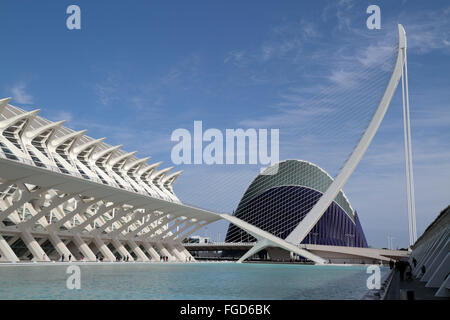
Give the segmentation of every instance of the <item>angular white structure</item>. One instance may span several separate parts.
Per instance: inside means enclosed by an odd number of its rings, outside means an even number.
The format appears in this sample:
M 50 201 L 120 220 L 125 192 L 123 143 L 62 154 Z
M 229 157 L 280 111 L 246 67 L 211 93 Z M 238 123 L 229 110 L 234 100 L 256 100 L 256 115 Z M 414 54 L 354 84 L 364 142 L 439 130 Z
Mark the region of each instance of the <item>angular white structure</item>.
M 170 173 L 171 168 L 157 170 L 161 163 L 147 164 L 149 158 L 137 159 L 134 152 L 128 153 L 121 150 L 121 146 L 110 146 L 101 139 L 93 139 L 85 135 L 86 130 L 76 132 L 63 126 L 63 121 L 52 122 L 38 116 L 39 110 L 28 112 L 8 104 L 11 99 L 1 99 L 0 107 L 0 261 L 16 262 L 20 260 L 48 261 L 71 257 L 75 260 L 82 259 L 94 262 L 100 254 L 106 261 L 114 261 L 119 257 L 140 261 L 159 260 L 161 256 L 167 256 L 170 260 L 185 261 L 193 258 L 181 245 L 182 239 L 201 227 L 221 218 L 213 213 L 182 205 L 173 192 L 172 186 L 182 171 Z
M 105 143 L 104 138 L 94 139 L 85 135 L 85 130 L 77 132 L 63 126 L 63 121 L 52 122 L 38 116 L 39 110 L 28 112 L 9 104 L 10 99 L 1 99 L 0 104 L 0 206 L 0 261 L 15 262 L 22 260 L 44 261 L 66 259 L 70 256 L 75 260 L 82 259 L 95 262 L 100 255 L 107 261 L 115 261 L 118 257 L 141 261 L 159 261 L 161 256 L 166 256 L 172 261 L 192 261 L 194 257 L 181 245 L 182 240 L 205 225 L 223 218 L 237 224 L 255 234 L 319 263 L 324 260 L 235 218 L 182 204 L 173 192 L 172 186 L 182 171 L 169 172 L 172 168 L 157 170 L 161 163 L 147 164 L 149 158 L 137 159 L 134 152 L 127 153 L 121 150 L 121 146 L 112 146 Z
M 430 288 L 435 288 L 435 297 L 450 297 L 450 279 L 449 275 L 450 265 L 450 205 L 440 213 L 440 214 L 427 228 L 417 241 L 413 245 L 411 255 L 409 259 L 409 263 L 413 268 L 413 276 L 425 283 L 425 287 Z
M 170 172 L 172 168 L 158 169 L 162 162 L 147 164 L 149 157 L 140 159 L 135 157 L 135 152 L 128 153 L 121 150 L 121 146 L 112 146 L 105 143 L 104 138 L 94 139 L 85 135 L 86 131 L 74 131 L 63 126 L 64 121 L 52 122 L 38 116 L 39 109 L 28 112 L 9 104 L 10 99 L 1 99 L 0 107 L 0 262 L 17 262 L 22 260 L 45 261 L 66 259 L 96 261 L 100 255 L 105 261 L 115 261 L 119 258 L 129 261 L 159 261 L 162 256 L 168 257 L 169 261 L 193 261 L 194 259 L 182 245 L 182 240 L 205 225 L 223 218 L 239 225 L 317 262 L 322 263 L 322 259 L 252 226 L 248 226 L 238 219 L 182 204 L 173 192 L 172 186 L 182 171 Z
M 242 261 L 265 247 L 279 247 L 302 256 L 320 264 L 325 263 L 324 259 L 299 246 L 300 242 L 304 239 L 339 193 L 359 162 L 374 136 L 386 112 L 401 76 L 406 54 L 406 36 L 403 27 L 399 25 L 399 44 L 396 64 L 382 99 L 369 125 L 358 144 L 340 172 L 312 209 L 285 240 L 228 214 L 220 214 L 182 204 L 173 192 L 172 185 L 182 171 L 170 173 L 171 168 L 157 170 L 161 163 L 147 164 L 148 158 L 137 159 L 134 152 L 127 153 L 121 150 L 121 146 L 112 146 L 105 143 L 103 139 L 94 139 L 85 135 L 85 130 L 76 132 L 63 126 L 63 121 L 52 122 L 38 116 L 38 110 L 27 112 L 9 104 L 10 99 L 0 99 L 0 261 L 15 262 L 26 259 L 37 261 L 59 260 L 64 256 L 95 261 L 99 254 L 107 261 L 115 261 L 118 256 L 140 261 L 159 260 L 162 255 L 173 261 L 184 261 L 194 259 L 181 244 L 182 240 L 205 225 L 223 218 L 243 229 L 258 240 L 255 246 L 239 260 Z
M 340 171 L 333 181 L 313 207 L 285 239 L 284 247 L 270 240 L 269 236 L 256 235 L 250 231 L 250 225 L 246 228 L 234 223 L 236 225 L 244 229 L 258 240 L 255 246 L 246 253 L 239 261 L 243 261 L 257 252 L 270 246 L 278 246 L 289 251 L 287 244 L 294 246 L 298 246 L 318 222 L 333 201 L 334 201 L 353 172 L 369 146 L 377 131 L 386 113 L 396 89 L 402 76 L 406 60 L 406 34 L 403 26 L 398 24 L 398 50 L 395 65 L 388 83 L 380 102 L 369 124 L 358 143 Z M 410 201 L 408 197 L 408 206 Z M 227 219 L 232 222 L 230 218 Z
M 299 243 L 303 240 L 318 221 L 325 211 L 341 190 L 353 172 L 369 146 L 379 127 L 389 106 L 402 75 L 406 57 L 406 34 L 403 26 L 398 24 L 398 36 L 399 38 L 397 58 L 395 66 L 388 84 L 381 100 L 367 128 L 358 143 L 331 185 L 316 204 L 307 215 L 291 233 L 286 239 L 289 243 Z

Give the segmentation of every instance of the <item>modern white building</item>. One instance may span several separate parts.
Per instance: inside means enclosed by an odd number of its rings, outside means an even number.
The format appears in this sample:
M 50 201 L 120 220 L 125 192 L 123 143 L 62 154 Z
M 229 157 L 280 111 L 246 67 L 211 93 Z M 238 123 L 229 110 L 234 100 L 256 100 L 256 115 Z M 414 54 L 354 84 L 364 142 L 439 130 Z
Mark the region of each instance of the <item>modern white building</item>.
M 181 241 L 206 224 L 220 219 L 219 215 L 182 205 L 171 187 L 182 171 L 171 172 L 171 168 L 161 169 L 161 162 L 148 164 L 149 157 L 140 159 L 135 156 L 135 152 L 124 152 L 120 146 L 111 146 L 104 142 L 105 138 L 95 139 L 85 135 L 86 131 L 75 131 L 63 126 L 63 121 L 53 122 L 38 116 L 39 109 L 28 112 L 9 104 L 10 99 L 1 99 L 0 104 L 0 261 L 16 262 L 22 260 L 44 261 L 65 259 L 95 261 L 101 256 L 104 261 L 114 261 L 118 258 L 139 261 L 160 260 L 163 255 L 174 261 L 185 261 L 193 258 L 181 245 Z
M 270 244 L 301 255 L 317 263 L 324 263 L 325 260 L 297 246 L 228 214 L 220 214 L 182 204 L 171 188 L 181 171 L 170 172 L 171 168 L 159 169 L 161 162 L 148 164 L 149 157 L 140 159 L 135 156 L 135 152 L 128 153 L 121 150 L 121 146 L 111 146 L 104 142 L 105 138 L 95 139 L 85 135 L 86 130 L 74 131 L 62 125 L 64 121 L 52 122 L 38 116 L 39 110 L 27 111 L 9 104 L 10 98 L 0 100 L 0 262 L 37 261 L 58 261 L 64 259 L 95 261 L 100 258 L 106 262 L 124 258 L 128 261 L 158 261 L 165 256 L 170 261 L 193 261 L 191 254 L 182 246 L 182 242 L 197 230 L 220 219 L 225 219 Z

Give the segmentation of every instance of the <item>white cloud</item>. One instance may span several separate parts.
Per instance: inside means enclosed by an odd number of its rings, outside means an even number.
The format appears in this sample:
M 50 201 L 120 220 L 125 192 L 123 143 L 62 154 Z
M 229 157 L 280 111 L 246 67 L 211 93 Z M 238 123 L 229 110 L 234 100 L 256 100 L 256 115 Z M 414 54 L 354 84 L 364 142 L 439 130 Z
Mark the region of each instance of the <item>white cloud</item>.
M 331 82 L 337 85 L 342 87 L 349 88 L 354 87 L 357 83 L 357 76 L 355 73 L 342 70 L 333 70 L 331 74 L 328 78 Z
M 33 96 L 27 92 L 26 84 L 23 82 L 17 84 L 10 89 L 12 94 L 11 95 L 14 101 L 15 101 L 20 104 L 31 104 L 35 101 L 34 100 Z
M 363 49 L 363 51 L 358 58 L 358 61 L 366 67 L 372 67 L 380 64 L 390 57 L 394 56 L 394 51 L 392 46 L 384 46 L 376 45 L 378 46 L 370 45 L 367 48 Z

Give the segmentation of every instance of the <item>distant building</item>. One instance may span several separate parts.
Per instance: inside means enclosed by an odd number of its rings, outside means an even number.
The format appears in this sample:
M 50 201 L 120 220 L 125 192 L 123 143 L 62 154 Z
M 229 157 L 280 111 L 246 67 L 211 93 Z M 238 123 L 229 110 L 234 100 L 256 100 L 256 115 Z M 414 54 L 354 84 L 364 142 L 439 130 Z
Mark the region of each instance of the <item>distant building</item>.
M 210 238 L 208 237 L 203 237 L 195 235 L 193 236 L 192 236 L 183 240 L 184 243 L 210 243 Z
M 238 218 L 245 221 L 282 239 L 286 238 L 308 213 L 331 184 L 333 180 L 331 176 L 321 168 L 309 162 L 300 160 L 286 160 L 274 165 L 256 177 L 249 186 L 243 196 L 234 214 Z M 317 223 L 301 243 L 306 244 L 359 247 L 368 248 L 367 242 L 357 214 L 351 205 L 345 194 L 341 191 Z M 225 242 L 253 242 L 257 240 L 245 231 L 230 223 Z

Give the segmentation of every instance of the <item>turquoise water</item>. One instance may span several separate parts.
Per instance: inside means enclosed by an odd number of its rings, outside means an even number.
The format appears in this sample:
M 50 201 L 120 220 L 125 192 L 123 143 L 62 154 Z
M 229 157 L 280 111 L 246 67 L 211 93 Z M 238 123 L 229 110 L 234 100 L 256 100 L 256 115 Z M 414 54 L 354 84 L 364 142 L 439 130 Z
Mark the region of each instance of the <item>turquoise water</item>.
M 101 265 L 81 265 L 81 289 L 68 290 L 66 286 L 68 275 L 66 271 L 68 265 L 55 264 L 42 266 L 38 265 L 22 266 L 0 266 L 0 299 L 288 299 L 292 300 L 303 299 L 360 299 L 367 290 L 366 283 L 368 276 L 365 266 L 320 266 L 298 265 L 261 264 L 209 263 L 175 264 L 165 263 L 145 264 L 117 263 Z M 382 275 L 386 270 L 382 267 Z

